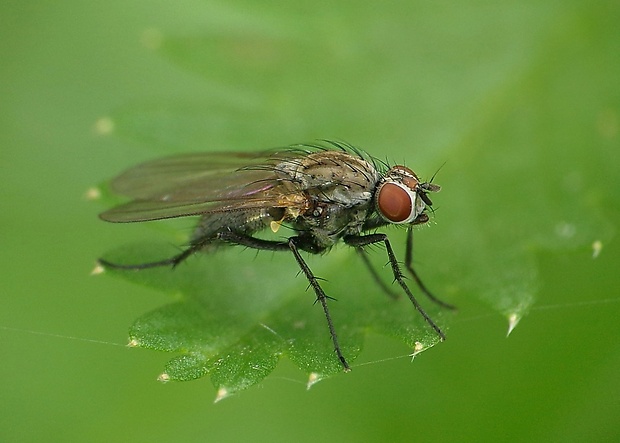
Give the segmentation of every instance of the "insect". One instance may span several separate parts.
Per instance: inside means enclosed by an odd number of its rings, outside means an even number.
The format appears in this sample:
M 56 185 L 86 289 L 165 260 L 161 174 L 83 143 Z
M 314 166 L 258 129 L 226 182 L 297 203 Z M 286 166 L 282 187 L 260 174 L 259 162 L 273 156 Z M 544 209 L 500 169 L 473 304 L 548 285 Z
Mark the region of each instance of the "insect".
M 188 216 L 200 216 L 199 221 L 187 248 L 177 255 L 160 261 L 138 264 L 118 264 L 100 260 L 105 267 L 128 269 L 142 269 L 168 265 L 174 267 L 198 251 L 210 251 L 221 245 L 238 245 L 259 250 L 286 251 L 292 254 L 313 290 L 323 310 L 337 357 L 346 371 L 351 369 L 342 352 L 328 306 L 329 299 L 300 252 L 320 254 L 330 250 L 337 242 L 342 241 L 356 250 L 374 278 L 387 291 L 370 262 L 364 248 L 376 244 L 384 244 L 395 280 L 431 328 L 444 340 L 446 336 L 419 304 L 406 283 L 401 268 L 387 235 L 375 231 L 379 228 L 393 224 L 407 226 L 405 268 L 415 280 L 421 291 L 433 301 L 447 308 L 454 308 L 435 297 L 422 282 L 412 266 L 413 226 L 429 222 L 427 211 L 433 205 L 428 193 L 440 191 L 440 185 L 421 181 L 411 169 L 399 165 L 391 167 L 349 144 L 325 140 L 322 144 L 294 146 L 257 153 L 203 153 L 179 155 L 147 162 L 128 170 L 111 181 L 112 190 L 133 200 L 99 214 L 107 222 L 140 222 Z M 283 223 L 295 235 L 279 240 L 260 239 L 256 234 L 269 228 L 276 233 Z

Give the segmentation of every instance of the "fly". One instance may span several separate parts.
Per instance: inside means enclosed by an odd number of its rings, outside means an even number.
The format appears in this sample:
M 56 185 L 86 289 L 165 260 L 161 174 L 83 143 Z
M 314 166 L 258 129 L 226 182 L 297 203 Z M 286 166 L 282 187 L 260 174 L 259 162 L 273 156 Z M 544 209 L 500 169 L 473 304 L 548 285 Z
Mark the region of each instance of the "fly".
M 422 182 L 410 168 L 398 165 L 391 167 L 348 144 L 326 140 L 324 145 L 301 145 L 257 153 L 203 153 L 179 155 L 148 162 L 127 170 L 111 182 L 112 190 L 133 200 L 99 214 L 102 220 L 119 223 L 140 222 L 196 215 L 200 218 L 187 248 L 177 255 L 160 261 L 138 264 L 118 264 L 100 260 L 105 267 L 125 269 L 143 269 L 167 265 L 175 267 L 196 252 L 210 250 L 222 245 L 238 245 L 259 250 L 291 252 L 323 309 L 335 351 L 346 372 L 350 367 L 340 348 L 336 331 L 328 307 L 328 297 L 302 256 L 301 251 L 318 254 L 326 252 L 341 240 L 356 250 L 375 280 L 387 291 L 367 257 L 364 247 L 376 244 L 384 244 L 395 280 L 431 328 L 444 340 L 444 333 L 425 311 L 409 289 L 387 235 L 375 231 L 379 228 L 393 224 L 407 226 L 405 266 L 423 293 L 436 303 L 450 309 L 454 308 L 435 297 L 420 280 L 412 265 L 413 232 L 412 226 L 429 222 L 427 211 L 433 205 L 428 193 L 440 191 L 440 186 L 431 182 Z M 283 240 L 260 239 L 256 234 L 269 228 L 275 233 L 283 224 L 295 234 Z

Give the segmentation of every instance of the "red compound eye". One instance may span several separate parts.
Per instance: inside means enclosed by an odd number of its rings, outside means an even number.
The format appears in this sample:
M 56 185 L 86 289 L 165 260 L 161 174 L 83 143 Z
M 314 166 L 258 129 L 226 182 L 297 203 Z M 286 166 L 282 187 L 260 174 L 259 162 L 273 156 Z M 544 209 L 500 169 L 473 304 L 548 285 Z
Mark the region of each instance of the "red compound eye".
M 403 186 L 393 183 L 386 183 L 380 188 L 377 199 L 377 205 L 379 210 L 384 217 L 391 222 L 396 223 L 401 223 L 410 221 L 414 214 L 413 194 Z

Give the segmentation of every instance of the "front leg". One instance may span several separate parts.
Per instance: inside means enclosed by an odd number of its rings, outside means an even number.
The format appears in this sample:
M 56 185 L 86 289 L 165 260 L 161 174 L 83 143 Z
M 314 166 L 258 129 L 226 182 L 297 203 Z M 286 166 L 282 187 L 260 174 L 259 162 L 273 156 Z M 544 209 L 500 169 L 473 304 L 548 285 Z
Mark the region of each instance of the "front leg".
M 392 291 L 381 278 L 371 262 L 367 252 L 362 246 L 356 246 L 355 249 L 362 260 L 363 264 L 364 264 L 379 288 L 392 299 L 398 299 L 399 295 Z
M 356 248 L 361 248 L 373 244 L 384 243 L 394 277 L 406 294 L 416 309 L 423 317 L 426 321 L 437 333 L 442 341 L 446 338 L 444 333 L 435 323 L 425 311 L 413 295 L 404 280 L 404 277 L 388 238 L 386 234 L 377 233 L 360 236 L 355 235 L 345 236 L 344 239 L 345 243 Z
M 435 296 L 424 284 L 413 267 L 413 231 L 412 227 L 408 227 L 407 232 L 406 248 L 405 259 L 405 267 L 412 276 L 420 289 L 428 298 L 439 305 L 452 310 L 456 310 L 455 306 L 445 302 Z

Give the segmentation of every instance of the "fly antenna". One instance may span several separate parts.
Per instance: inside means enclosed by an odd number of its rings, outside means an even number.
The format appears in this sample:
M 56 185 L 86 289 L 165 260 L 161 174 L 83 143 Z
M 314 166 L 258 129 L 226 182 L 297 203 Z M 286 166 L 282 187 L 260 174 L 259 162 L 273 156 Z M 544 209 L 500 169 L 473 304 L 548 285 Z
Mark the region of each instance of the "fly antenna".
M 436 171 L 432 176 L 430 179 L 428 183 L 432 183 L 434 180 L 439 171 L 444 167 L 447 162 L 448 161 L 444 161 L 444 162 Z

